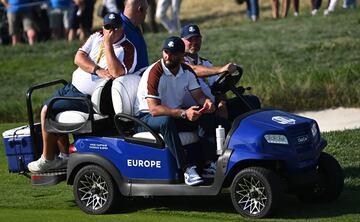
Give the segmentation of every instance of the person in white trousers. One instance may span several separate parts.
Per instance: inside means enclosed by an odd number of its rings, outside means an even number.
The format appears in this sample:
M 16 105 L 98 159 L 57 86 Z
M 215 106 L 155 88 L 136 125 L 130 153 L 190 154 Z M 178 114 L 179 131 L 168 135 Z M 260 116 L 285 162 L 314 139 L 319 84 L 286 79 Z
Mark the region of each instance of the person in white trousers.
M 180 25 L 180 18 L 179 20 L 180 8 L 181 0 L 158 0 L 157 5 L 156 12 L 156 16 L 160 21 L 167 31 L 172 34 L 173 33 L 179 32 L 181 26 Z M 170 6 L 171 8 L 171 17 L 169 18 L 166 13 Z
M 336 6 L 338 2 L 338 0 L 330 0 L 328 8 L 324 11 L 324 15 L 326 16 L 335 11 Z M 347 8 L 349 6 L 347 5 L 353 4 L 353 7 L 355 7 L 355 4 L 351 2 L 351 4 L 349 0 L 343 0 L 343 8 Z

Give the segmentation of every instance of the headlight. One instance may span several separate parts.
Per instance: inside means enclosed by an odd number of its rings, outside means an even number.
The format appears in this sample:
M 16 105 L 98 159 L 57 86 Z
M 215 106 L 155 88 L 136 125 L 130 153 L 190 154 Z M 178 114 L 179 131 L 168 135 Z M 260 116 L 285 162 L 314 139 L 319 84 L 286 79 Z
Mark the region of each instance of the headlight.
M 315 138 L 317 136 L 318 132 L 317 124 L 315 123 L 313 123 L 311 129 L 312 136 Z
M 270 134 L 266 134 L 268 135 L 264 135 L 264 137 L 268 143 L 277 144 L 285 144 L 285 145 L 289 144 L 287 139 L 286 136 L 282 135 Z

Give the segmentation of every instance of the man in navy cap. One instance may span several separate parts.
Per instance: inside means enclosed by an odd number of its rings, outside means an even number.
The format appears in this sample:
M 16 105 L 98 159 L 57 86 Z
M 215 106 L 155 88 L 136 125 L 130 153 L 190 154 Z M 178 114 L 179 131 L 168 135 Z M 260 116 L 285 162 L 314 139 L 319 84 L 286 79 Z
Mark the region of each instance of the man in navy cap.
M 165 142 L 176 160 L 178 168 L 184 171 L 185 183 L 189 185 L 196 185 L 203 182 L 202 178 L 198 175 L 195 165 L 191 165 L 185 161 L 183 148 L 179 137 L 178 132 L 198 130 L 201 145 L 210 149 L 215 153 L 216 148 L 215 141 L 215 122 L 212 114 L 215 109 L 214 105 L 209 98 L 207 98 L 201 90 L 195 74 L 191 68 L 182 62 L 183 60 L 185 47 L 183 41 L 178 37 L 170 37 L 165 40 L 162 50 L 162 58 L 147 68 L 142 77 L 138 88 L 137 99 L 135 105 L 135 112 L 138 117 L 156 131 L 160 132 L 163 135 Z M 194 98 L 204 109 L 204 115 L 199 110 L 200 106 L 192 106 L 186 110 L 182 108 L 183 99 L 188 90 Z
M 73 73 L 72 82 L 55 92 L 54 96 L 75 97 L 90 97 L 94 91 L 97 84 L 104 78 L 113 79 L 126 74 L 134 72 L 136 64 L 136 51 L 131 42 L 127 40 L 122 28 L 122 22 L 119 14 L 110 13 L 104 16 L 103 25 L 103 31 L 92 34 L 84 44 L 77 52 L 75 58 L 75 63 L 78 67 Z M 46 132 L 44 126 L 45 118 L 47 111 L 47 107 L 52 97 L 44 105 L 41 112 L 41 118 L 43 145 L 43 151 L 42 155 L 39 159 L 28 164 L 28 169 L 34 173 L 42 173 L 47 171 L 66 167 L 69 150 L 69 143 L 68 136 Z M 52 114 L 56 114 L 68 110 L 75 110 L 87 113 L 87 107 L 84 103 L 74 100 L 59 100 L 53 104 Z M 60 153 L 57 157 L 57 152 L 56 147 L 58 146 Z
M 200 30 L 198 26 L 194 24 L 188 24 L 182 28 L 181 37 L 185 45 L 185 54 L 184 61 L 194 70 L 196 74 L 199 78 L 199 82 L 201 86 L 202 90 L 216 105 L 216 113 L 217 115 L 229 120 L 232 121 L 239 115 L 246 111 L 247 109 L 238 105 L 241 104 L 236 97 L 232 99 L 227 99 L 226 95 L 222 95 L 215 97 L 211 92 L 211 87 L 219 76 L 217 74 L 221 73 L 226 71 L 232 73 L 237 69 L 237 65 L 233 63 L 229 63 L 223 66 L 215 66 L 208 60 L 204 58 L 200 57 L 199 53 L 201 48 L 202 42 L 202 37 Z M 246 95 L 245 98 L 254 108 L 260 108 L 260 103 L 259 99 L 255 96 L 251 95 Z M 183 105 L 186 107 L 191 106 L 196 103 L 190 94 L 187 94 Z

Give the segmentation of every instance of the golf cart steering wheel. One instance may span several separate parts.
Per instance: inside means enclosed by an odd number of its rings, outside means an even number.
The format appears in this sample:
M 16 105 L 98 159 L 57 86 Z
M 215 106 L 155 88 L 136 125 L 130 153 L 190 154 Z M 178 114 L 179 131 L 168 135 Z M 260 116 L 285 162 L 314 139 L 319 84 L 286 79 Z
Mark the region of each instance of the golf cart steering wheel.
M 211 89 L 211 91 L 213 95 L 224 94 L 228 91 L 232 89 L 232 87 L 236 86 L 237 83 L 240 79 L 242 75 L 243 71 L 243 70 L 241 67 L 237 66 L 237 70 L 232 73 L 230 73 L 227 71 L 220 73 L 219 76 L 212 86 Z

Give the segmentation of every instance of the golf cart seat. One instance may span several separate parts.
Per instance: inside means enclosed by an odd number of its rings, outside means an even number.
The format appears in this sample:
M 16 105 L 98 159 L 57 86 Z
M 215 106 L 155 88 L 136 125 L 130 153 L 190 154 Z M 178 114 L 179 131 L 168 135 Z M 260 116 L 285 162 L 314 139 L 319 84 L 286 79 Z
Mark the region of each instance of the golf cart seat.
M 114 108 L 115 114 L 115 123 L 117 128 L 121 134 L 125 134 L 122 125 L 127 122 L 134 122 L 147 130 L 146 132 L 142 132 L 129 135 L 124 136 L 129 142 L 140 143 L 144 141 L 153 141 L 160 140 L 160 144 L 164 144 L 162 134 L 157 134 L 144 123 L 140 120 L 134 117 L 134 106 L 136 99 L 137 94 L 137 90 L 141 77 L 138 75 L 125 75 L 114 80 L 112 86 L 112 100 Z M 183 145 L 186 145 L 197 142 L 199 139 L 196 133 L 192 132 L 180 132 L 179 135 L 181 141 Z
M 106 79 L 99 82 L 91 98 L 91 100 L 85 97 L 55 97 L 49 102 L 48 109 L 45 120 L 45 128 L 47 132 L 58 133 L 74 133 L 78 134 L 85 133 L 92 133 L 105 126 L 109 121 L 109 116 L 113 116 L 114 114 L 110 93 L 111 93 L 111 81 Z M 76 100 L 87 105 L 88 112 L 84 112 L 73 110 L 69 110 L 61 112 L 55 115 L 52 115 L 52 107 L 54 103 L 59 100 Z

